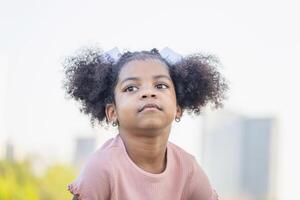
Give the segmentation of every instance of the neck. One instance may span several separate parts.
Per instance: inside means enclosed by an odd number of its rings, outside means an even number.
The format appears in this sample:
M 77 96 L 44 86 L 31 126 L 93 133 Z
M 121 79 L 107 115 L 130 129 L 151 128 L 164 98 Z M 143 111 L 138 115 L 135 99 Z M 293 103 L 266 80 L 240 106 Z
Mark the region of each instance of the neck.
M 159 131 L 149 131 L 136 132 L 119 129 L 120 135 L 124 143 L 127 152 L 132 161 L 138 166 L 144 170 L 151 173 L 159 173 L 163 172 L 166 166 L 166 154 L 167 144 L 171 126 Z

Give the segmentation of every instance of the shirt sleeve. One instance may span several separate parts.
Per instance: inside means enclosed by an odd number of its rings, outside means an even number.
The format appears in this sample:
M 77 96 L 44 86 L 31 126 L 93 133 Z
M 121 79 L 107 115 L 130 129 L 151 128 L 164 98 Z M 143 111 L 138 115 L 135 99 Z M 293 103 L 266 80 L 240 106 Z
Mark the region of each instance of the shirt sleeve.
M 194 158 L 193 166 L 193 170 L 190 177 L 189 188 L 188 187 L 189 200 L 218 200 L 218 195 L 215 190 L 211 187 L 211 185 L 207 176 L 203 170 Z
M 97 161 L 96 156 L 92 156 L 87 162 L 81 171 L 78 177 L 72 183 L 68 184 L 68 190 L 79 200 L 109 200 L 111 195 L 110 193 L 111 189 L 109 173 L 106 163 Z

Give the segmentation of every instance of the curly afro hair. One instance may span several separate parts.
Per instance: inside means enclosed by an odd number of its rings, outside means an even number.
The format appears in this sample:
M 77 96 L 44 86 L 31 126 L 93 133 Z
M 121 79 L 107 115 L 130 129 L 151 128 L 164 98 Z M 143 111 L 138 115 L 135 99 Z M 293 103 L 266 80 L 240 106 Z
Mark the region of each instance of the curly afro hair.
M 81 103 L 80 111 L 91 116 L 90 120 L 93 127 L 96 120 L 102 126 L 104 121 L 109 124 L 105 111 L 106 104 L 115 103 L 114 94 L 114 90 L 117 83 L 120 70 L 125 64 L 133 60 L 158 59 L 167 65 L 169 70 L 170 75 L 175 87 L 177 102 L 183 111 L 186 111 L 190 114 L 200 115 L 203 107 L 208 103 L 212 103 L 214 108 L 218 108 L 223 106 L 222 100 L 226 99 L 225 93 L 228 89 L 228 84 L 224 78 L 216 68 L 220 65 L 218 58 L 212 55 L 193 54 L 184 57 L 178 62 L 172 64 L 163 58 L 157 49 L 153 49 L 149 51 L 124 52 L 117 61 L 110 57 L 101 50 L 96 48 L 82 48 L 76 55 L 67 57 L 63 65 L 64 67 L 65 78 L 63 81 L 63 87 L 66 91 L 67 97 L 72 98 Z

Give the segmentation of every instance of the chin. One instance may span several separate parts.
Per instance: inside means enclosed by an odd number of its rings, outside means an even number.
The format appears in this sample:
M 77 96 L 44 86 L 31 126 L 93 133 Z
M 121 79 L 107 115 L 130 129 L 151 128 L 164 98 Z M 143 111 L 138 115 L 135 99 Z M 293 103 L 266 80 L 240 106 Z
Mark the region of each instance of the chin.
M 172 124 L 170 123 L 166 123 L 166 121 L 158 120 L 160 119 L 156 119 L 154 120 L 145 120 L 139 123 L 138 126 L 139 128 L 144 129 L 159 129 L 164 128 Z

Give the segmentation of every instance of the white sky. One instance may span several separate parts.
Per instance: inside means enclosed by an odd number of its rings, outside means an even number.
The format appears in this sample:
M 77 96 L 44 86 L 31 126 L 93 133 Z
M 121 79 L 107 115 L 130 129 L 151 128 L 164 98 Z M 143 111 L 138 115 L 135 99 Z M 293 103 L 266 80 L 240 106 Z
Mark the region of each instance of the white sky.
M 299 2 L 290 0 L 266 1 L 253 0 L 245 2 L 236 0 L 222 1 L 211 0 L 207 1 L 129 1 L 60 1 L 56 0 L 48 1 L 0 1 L 0 145 L 3 145 L 7 138 L 12 138 L 21 150 L 42 151 L 57 157 L 57 152 L 64 157 L 70 154 L 74 134 L 87 135 L 86 130 L 93 131 L 89 127 L 88 117 L 82 115 L 72 101 L 64 101 L 64 91 L 60 89 L 62 77 L 61 64 L 63 56 L 71 54 L 81 46 L 97 44 L 106 51 L 116 46 L 120 49 L 141 50 L 155 47 L 159 49 L 168 46 L 179 53 L 185 54 L 200 51 L 217 54 L 224 66 L 224 73 L 231 83 L 231 91 L 225 107 L 251 115 L 275 115 L 280 121 L 280 136 L 279 195 L 282 200 L 299 199 L 298 182 L 300 175 L 300 153 L 298 119 L 300 97 L 299 90 L 296 86 L 300 86 L 299 72 L 300 32 L 300 23 Z

